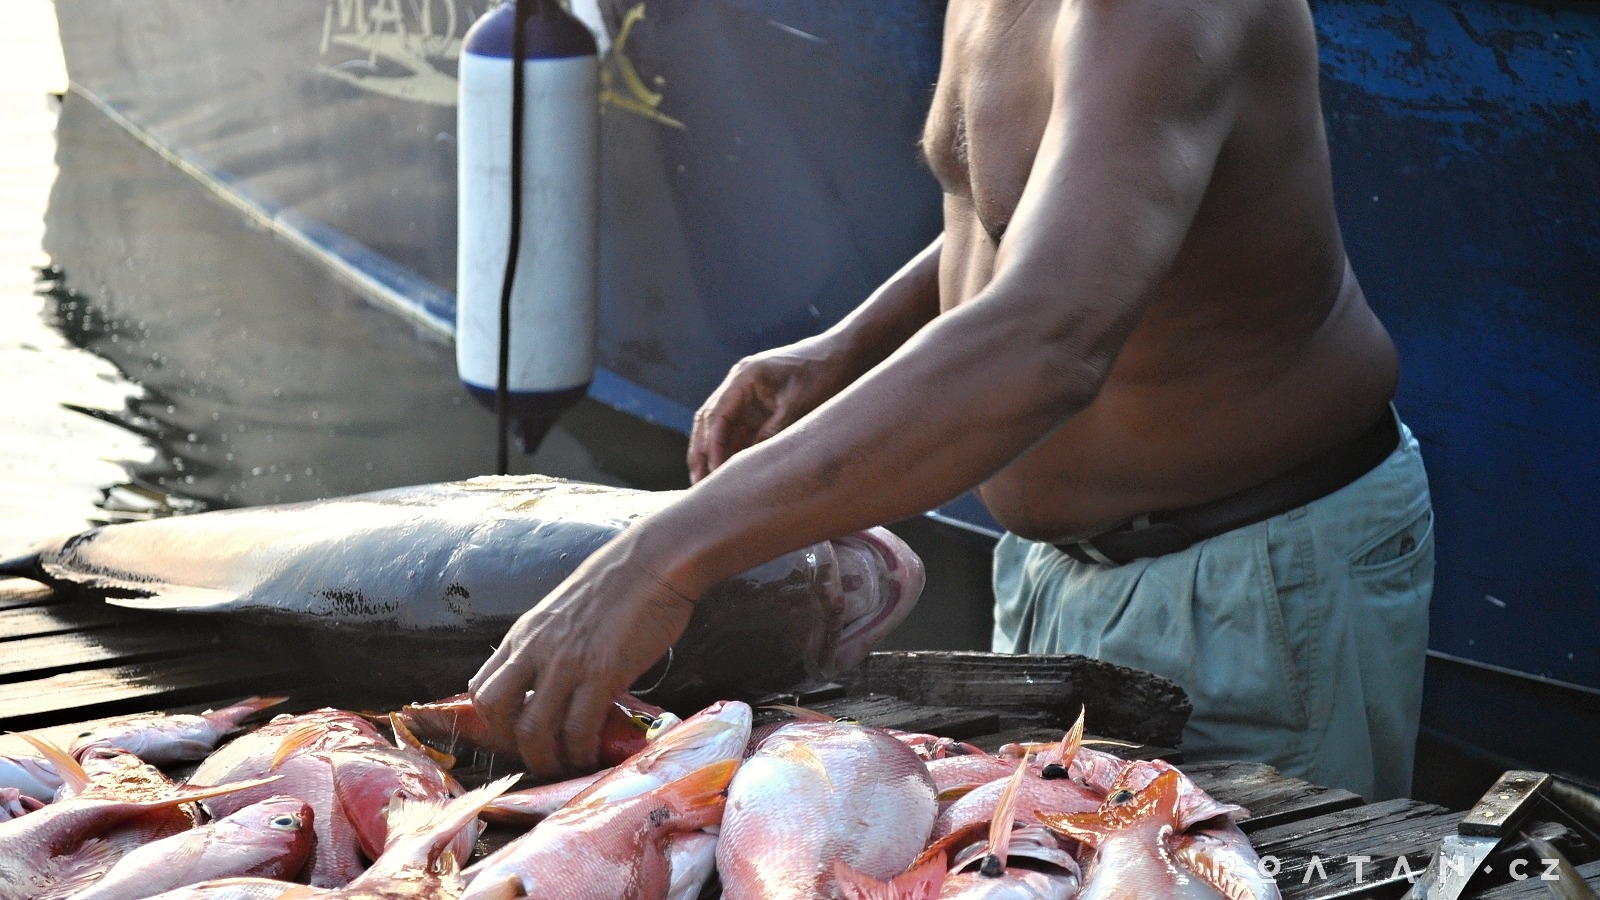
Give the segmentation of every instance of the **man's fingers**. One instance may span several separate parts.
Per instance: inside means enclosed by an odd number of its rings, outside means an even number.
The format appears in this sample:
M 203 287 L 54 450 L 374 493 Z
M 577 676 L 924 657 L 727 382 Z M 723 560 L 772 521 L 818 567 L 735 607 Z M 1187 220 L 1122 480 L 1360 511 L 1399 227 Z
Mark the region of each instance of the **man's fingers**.
M 598 768 L 599 737 L 605 716 L 619 691 L 610 689 L 599 684 L 599 679 L 591 679 L 578 684 L 567 707 L 565 723 L 562 730 L 561 741 L 568 766 L 578 772 L 587 773 Z
M 547 668 L 542 679 L 514 721 L 515 743 L 530 773 L 541 779 L 554 779 L 568 775 L 561 742 L 571 700 L 584 667 L 580 664 L 562 665 L 558 663 Z
M 487 726 L 496 746 L 506 748 L 517 747 L 514 722 L 523 706 L 524 698 L 537 676 L 534 671 L 524 675 L 514 659 L 503 659 L 500 652 L 472 678 L 472 700 L 474 708 Z

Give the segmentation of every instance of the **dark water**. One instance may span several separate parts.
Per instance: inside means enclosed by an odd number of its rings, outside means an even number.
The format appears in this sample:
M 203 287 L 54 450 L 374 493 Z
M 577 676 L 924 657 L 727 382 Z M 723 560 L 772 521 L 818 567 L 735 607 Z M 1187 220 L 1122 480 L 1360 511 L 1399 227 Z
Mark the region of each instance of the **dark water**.
M 0 256 L 4 332 L 0 339 L 0 554 L 20 550 L 41 536 L 80 529 L 88 523 L 318 498 L 485 474 L 495 468 L 495 420 L 458 386 L 451 346 L 365 298 L 227 206 L 74 94 L 47 105 L 44 91 L 19 78 L 8 81 L 34 113 L 17 127 L 29 129 L 31 152 L 7 180 L 32 189 L 0 210 L 0 221 L 17 223 L 16 249 Z M 587 401 L 567 414 L 532 458 L 513 455 L 512 469 L 649 489 L 685 487 L 684 438 Z M 987 647 L 989 629 L 985 542 L 952 536 L 922 521 L 898 525 L 930 565 L 930 588 L 916 614 L 890 641 L 900 647 Z

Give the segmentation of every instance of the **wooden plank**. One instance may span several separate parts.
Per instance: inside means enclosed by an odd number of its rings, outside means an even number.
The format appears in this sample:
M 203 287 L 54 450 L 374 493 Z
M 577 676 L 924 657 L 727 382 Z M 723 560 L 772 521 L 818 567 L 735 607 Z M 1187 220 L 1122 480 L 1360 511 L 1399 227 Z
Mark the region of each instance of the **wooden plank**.
M 130 713 L 196 702 L 207 697 L 261 689 L 287 693 L 300 681 L 292 660 L 271 662 L 227 651 L 212 651 L 173 659 L 64 673 L 0 686 L 0 728 L 15 730 L 37 728 L 96 716 Z
M 68 670 L 113 662 L 134 662 L 158 657 L 191 653 L 216 641 L 215 635 L 182 631 L 147 624 L 143 626 L 125 626 L 114 629 L 96 629 L 12 640 L 5 644 L 5 654 L 0 657 L 0 678 L 9 681 L 40 677 Z
M 1393 800 L 1361 806 L 1261 829 L 1252 835 L 1252 842 L 1262 857 L 1273 857 L 1282 864 L 1276 880 L 1285 899 L 1344 896 L 1353 891 L 1371 891 L 1394 887 L 1407 871 L 1420 874 L 1445 834 L 1453 831 L 1462 814 L 1412 800 Z M 1367 859 L 1358 866 L 1355 858 Z M 1396 861 L 1406 859 L 1403 867 Z
M 934 734 L 959 740 L 995 731 L 999 726 L 999 715 L 992 711 L 910 703 L 897 697 L 878 695 L 865 695 L 815 704 L 810 708 L 838 717 L 848 718 L 877 727 L 910 732 Z
M 0 641 L 11 641 L 139 621 L 141 617 L 134 612 L 99 603 L 85 604 L 54 604 L 46 606 L 28 607 L 0 611 Z
M 45 585 L 24 579 L 0 577 L 0 610 L 41 605 L 57 600 L 54 590 Z
M 897 651 L 875 653 L 839 679 L 855 693 L 876 693 L 898 696 L 915 703 L 996 710 L 1019 718 L 1003 723 L 1009 727 L 1030 724 L 1066 728 L 1086 709 L 1089 731 L 1144 744 L 1176 747 L 1192 707 L 1186 695 L 1174 682 L 1149 673 L 1077 655 L 998 654 L 963 651 Z
M 1203 789 L 1218 799 L 1245 807 L 1252 814 L 1240 824 L 1242 829 L 1250 833 L 1297 820 L 1360 806 L 1364 802 L 1360 796 L 1346 790 L 1319 786 L 1303 780 L 1284 776 L 1271 766 L 1249 762 L 1204 762 L 1184 765 L 1182 770 Z

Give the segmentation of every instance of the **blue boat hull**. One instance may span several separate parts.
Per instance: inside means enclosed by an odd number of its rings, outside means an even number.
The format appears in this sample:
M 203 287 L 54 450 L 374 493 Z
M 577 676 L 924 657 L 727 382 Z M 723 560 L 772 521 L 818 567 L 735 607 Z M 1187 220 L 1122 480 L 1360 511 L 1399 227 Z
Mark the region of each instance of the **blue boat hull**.
M 1600 221 L 1600 10 L 1583 2 L 1490 0 L 1317 0 L 1325 108 L 1345 241 L 1368 296 L 1400 346 L 1403 370 L 1398 406 L 1423 442 L 1438 513 L 1438 563 L 1427 718 L 1441 734 L 1573 771 L 1586 767 L 1547 738 L 1512 744 L 1471 702 L 1528 703 L 1549 718 L 1572 716 L 1572 704 L 1535 702 L 1539 697 L 1600 698 L 1600 557 L 1586 526 L 1600 518 L 1600 319 L 1595 310 Z M 678 429 L 736 359 L 830 325 L 939 230 L 939 195 L 914 150 L 937 70 L 943 5 L 937 0 L 882 0 L 873 4 L 787 0 L 708 0 L 644 6 L 629 0 L 577 2 L 611 42 L 604 85 L 601 363 L 592 393 L 612 406 Z M 56 0 L 74 88 L 267 224 L 421 320 L 447 331 L 454 316 L 454 53 L 484 0 L 322 0 L 230 5 L 225 16 L 200 0 L 129 3 Z M 970 497 L 941 512 L 978 531 L 994 525 Z

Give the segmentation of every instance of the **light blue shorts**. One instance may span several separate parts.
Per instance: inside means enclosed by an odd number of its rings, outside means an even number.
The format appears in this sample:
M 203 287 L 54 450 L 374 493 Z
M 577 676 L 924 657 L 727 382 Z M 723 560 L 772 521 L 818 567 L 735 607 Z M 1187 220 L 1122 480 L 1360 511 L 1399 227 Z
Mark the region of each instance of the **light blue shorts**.
M 1111 566 L 1076 561 L 1052 546 L 1005 534 L 994 551 L 995 627 L 993 645 L 997 652 L 1077 653 L 1161 674 L 1184 686 L 1195 708 L 1181 747 L 1187 759 L 1255 759 L 1316 783 L 1349 789 L 1372 801 L 1407 795 L 1410 787 L 1419 717 L 1434 563 L 1433 514 L 1417 441 L 1402 423 L 1397 450 L 1370 472 L 1336 492 L 1285 514 L 1211 538 L 1177 553 Z

